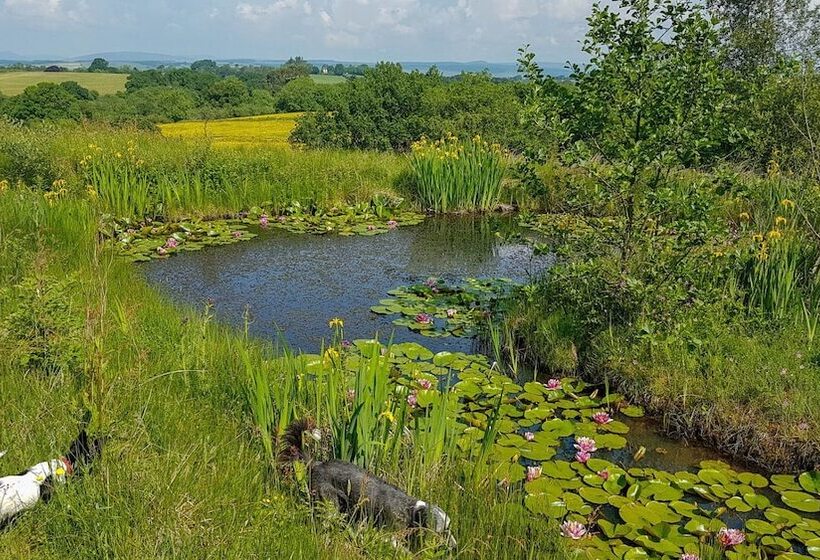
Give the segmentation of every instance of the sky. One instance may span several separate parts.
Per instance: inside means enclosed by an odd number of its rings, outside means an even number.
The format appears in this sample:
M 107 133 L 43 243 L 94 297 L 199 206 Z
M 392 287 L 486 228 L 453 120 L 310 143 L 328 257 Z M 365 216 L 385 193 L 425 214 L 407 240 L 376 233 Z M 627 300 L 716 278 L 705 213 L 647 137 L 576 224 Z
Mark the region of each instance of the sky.
M 310 59 L 328 59 L 369 62 L 381 60 L 423 61 L 465 61 L 514 62 L 518 47 L 530 43 L 540 61 L 560 62 L 579 58 L 579 40 L 585 32 L 585 21 L 593 0 L 0 0 L 0 52 L 12 52 L 26 56 L 77 56 L 98 52 L 138 51 L 190 57 L 280 59 L 298 55 Z

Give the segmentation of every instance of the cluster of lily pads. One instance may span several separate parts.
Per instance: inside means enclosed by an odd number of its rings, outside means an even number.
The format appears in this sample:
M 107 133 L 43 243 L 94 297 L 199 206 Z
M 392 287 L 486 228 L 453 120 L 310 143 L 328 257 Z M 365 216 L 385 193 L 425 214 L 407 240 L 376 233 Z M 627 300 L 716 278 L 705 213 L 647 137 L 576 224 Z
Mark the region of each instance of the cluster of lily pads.
M 387 293 L 393 297 L 380 300 L 379 304 L 370 308 L 372 312 L 382 315 L 400 315 L 392 324 L 406 327 L 427 337 L 444 337 L 453 336 L 466 337 L 475 336 L 480 326 L 496 315 L 501 300 L 510 294 L 516 284 L 510 279 L 468 279 L 461 285 L 448 285 L 433 277 L 423 283 L 395 289 Z
M 592 559 L 696 559 L 702 542 L 717 542 L 729 559 L 766 558 L 789 560 L 820 558 L 820 472 L 766 477 L 753 472 L 738 472 L 722 461 L 703 461 L 693 470 L 670 472 L 640 466 L 641 451 L 633 454 L 626 437 L 631 429 L 623 418 L 642 416 L 643 410 L 626 402 L 620 394 L 600 394 L 599 389 L 573 377 L 520 383 L 499 372 L 485 356 L 443 352 L 436 354 L 413 342 L 382 348 L 383 359 L 389 360 L 398 384 L 411 389 L 416 416 L 424 416 L 424 409 L 437 402 L 441 391 L 449 391 L 452 411 L 458 426 L 457 445 L 466 455 L 480 445 L 487 433 L 496 434 L 488 458 L 488 472 L 501 486 L 522 488 L 525 506 L 534 514 L 562 522 L 562 534 L 573 543 L 581 557 Z M 357 341 L 344 347 L 354 360 L 371 354 L 372 341 Z
M 249 231 L 244 223 L 234 220 L 190 221 L 174 223 L 150 222 L 136 224 L 128 220 L 112 221 L 101 229 L 103 235 L 113 240 L 122 255 L 134 262 L 143 262 L 166 257 L 181 251 L 196 251 L 208 246 L 226 245 L 253 238 L 258 235 Z
M 263 228 L 279 228 L 293 233 L 321 235 L 334 234 L 345 236 L 359 235 L 364 236 L 371 236 L 386 233 L 399 227 L 417 225 L 426 218 L 423 214 L 388 206 L 376 206 L 372 203 L 332 209 L 326 212 L 306 212 L 296 203 L 281 214 L 271 215 L 261 208 L 254 208 L 240 217 L 248 223 L 257 223 Z

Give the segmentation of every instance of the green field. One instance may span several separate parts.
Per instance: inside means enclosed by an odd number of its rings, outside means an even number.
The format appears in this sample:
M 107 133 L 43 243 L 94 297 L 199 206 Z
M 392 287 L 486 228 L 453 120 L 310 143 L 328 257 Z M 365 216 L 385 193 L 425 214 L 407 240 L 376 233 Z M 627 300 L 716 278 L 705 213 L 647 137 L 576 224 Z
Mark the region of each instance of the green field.
M 69 81 L 75 81 L 84 87 L 102 94 L 111 94 L 124 91 L 127 74 L 75 72 L 0 72 L 0 93 L 11 96 L 19 94 L 28 87 L 43 82 L 59 83 Z
M 314 74 L 310 76 L 316 84 L 337 84 L 345 82 L 346 78 L 342 76 L 330 75 L 320 75 Z

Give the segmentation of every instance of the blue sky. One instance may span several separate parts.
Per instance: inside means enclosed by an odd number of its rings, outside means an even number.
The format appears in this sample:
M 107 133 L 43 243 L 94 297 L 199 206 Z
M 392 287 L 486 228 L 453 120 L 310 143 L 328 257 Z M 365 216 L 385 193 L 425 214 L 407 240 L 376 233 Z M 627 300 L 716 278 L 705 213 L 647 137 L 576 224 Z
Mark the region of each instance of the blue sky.
M 31 56 L 40 54 L 71 56 L 95 52 L 140 51 L 188 56 L 239 57 L 278 59 L 296 55 L 312 58 L 367 61 L 394 60 L 514 61 L 517 47 L 530 42 L 541 60 L 561 62 L 578 57 L 578 41 L 583 34 L 592 0 L 0 0 L 0 50 Z

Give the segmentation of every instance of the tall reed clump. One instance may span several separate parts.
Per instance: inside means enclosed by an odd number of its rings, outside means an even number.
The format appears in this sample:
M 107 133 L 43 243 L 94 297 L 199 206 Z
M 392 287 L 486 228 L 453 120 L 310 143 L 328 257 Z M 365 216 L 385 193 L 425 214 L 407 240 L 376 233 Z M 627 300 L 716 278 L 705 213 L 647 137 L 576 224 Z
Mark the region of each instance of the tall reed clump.
M 502 182 L 507 165 L 507 159 L 500 146 L 489 144 L 477 136 L 470 140 L 462 141 L 453 135 L 433 142 L 424 137 L 412 146 L 411 164 L 416 180 L 417 195 L 423 205 L 437 213 L 472 211 L 488 211 L 494 209 L 499 203 L 502 191 Z

